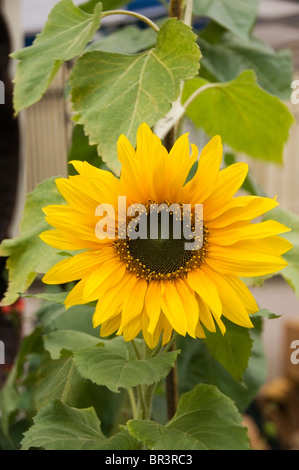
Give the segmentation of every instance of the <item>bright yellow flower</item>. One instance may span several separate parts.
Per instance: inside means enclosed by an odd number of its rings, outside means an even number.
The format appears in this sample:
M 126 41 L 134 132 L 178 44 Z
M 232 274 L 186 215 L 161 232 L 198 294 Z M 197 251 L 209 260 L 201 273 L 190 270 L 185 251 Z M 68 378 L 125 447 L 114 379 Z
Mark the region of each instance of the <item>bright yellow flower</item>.
M 186 183 L 190 171 L 197 159 L 198 150 L 194 144 L 190 146 L 187 134 L 180 137 L 169 154 L 147 125 L 143 123 L 138 130 L 136 151 L 124 135 L 120 136 L 118 143 L 118 154 L 122 167 L 120 179 L 81 160 L 72 162 L 79 175 L 57 179 L 57 187 L 68 204 L 45 207 L 46 219 L 55 229 L 42 233 L 41 238 L 47 243 L 62 250 L 80 250 L 79 254 L 62 261 L 49 270 L 42 280 L 47 284 L 56 284 L 78 281 L 65 300 L 66 307 L 98 300 L 93 319 L 94 327 L 101 325 L 101 337 L 115 333 L 124 336 L 125 340 L 132 340 L 142 331 L 145 340 L 151 349 L 157 344 L 162 333 L 163 345 L 169 341 L 174 330 L 181 335 L 188 334 L 192 337 L 204 337 L 204 328 L 214 333 L 217 324 L 223 334 L 225 330 L 222 316 L 243 327 L 253 327 L 249 315 L 258 311 L 258 306 L 249 290 L 239 277 L 266 275 L 282 269 L 286 264 L 281 255 L 290 249 L 290 243 L 277 235 L 290 230 L 276 221 L 250 222 L 279 204 L 274 199 L 251 196 L 233 197 L 243 184 L 248 170 L 247 163 L 236 163 L 220 171 L 222 146 L 220 137 L 216 136 L 202 150 L 195 175 Z M 126 210 L 131 204 L 142 203 L 146 209 L 146 217 L 148 221 L 150 204 L 180 204 L 203 205 L 203 229 L 202 246 L 195 250 L 185 250 L 184 237 L 164 239 L 122 237 L 117 233 L 119 196 L 126 197 Z M 116 216 L 115 238 L 99 238 L 94 227 L 104 218 L 96 214 L 99 204 L 109 204 L 114 208 Z

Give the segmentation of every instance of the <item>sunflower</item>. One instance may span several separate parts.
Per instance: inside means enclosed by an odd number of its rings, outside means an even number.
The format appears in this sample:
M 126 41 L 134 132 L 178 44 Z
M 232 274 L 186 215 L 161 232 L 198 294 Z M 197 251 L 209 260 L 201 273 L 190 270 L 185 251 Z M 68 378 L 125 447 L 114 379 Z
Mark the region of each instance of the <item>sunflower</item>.
M 94 328 L 101 325 L 100 335 L 104 337 L 113 334 L 122 335 L 126 341 L 132 340 L 141 332 L 149 347 L 154 348 L 162 337 L 163 345 L 169 341 L 174 330 L 182 336 L 205 337 L 204 328 L 213 333 L 218 328 L 225 334 L 224 317 L 237 324 L 249 328 L 253 327 L 250 316 L 258 311 L 258 306 L 250 291 L 240 278 L 265 275 L 281 270 L 287 264 L 282 256 L 292 245 L 278 235 L 290 229 L 275 221 L 251 222 L 279 204 L 275 199 L 255 196 L 234 196 L 243 183 L 248 171 L 248 164 L 237 163 L 220 170 L 223 149 L 220 137 L 215 135 L 203 149 L 198 160 L 198 147 L 189 143 L 188 134 L 181 135 L 169 153 L 157 137 L 145 123 L 138 128 L 136 151 L 123 134 L 118 141 L 118 157 L 122 166 L 120 178 L 82 161 L 72 161 L 78 175 L 56 179 L 56 184 L 67 204 L 44 207 L 47 222 L 54 228 L 41 234 L 41 238 L 48 244 L 62 250 L 80 250 L 78 254 L 63 260 L 50 269 L 42 279 L 46 284 L 58 284 L 77 281 L 65 300 L 66 307 L 97 301 L 93 321 Z M 151 207 L 192 207 L 190 219 L 193 229 L 195 224 L 194 205 L 202 205 L 203 211 L 201 243 L 195 249 L 186 249 L 186 236 L 176 237 L 170 228 L 168 238 L 162 238 L 162 215 L 158 210 L 158 237 L 136 237 L 127 229 L 134 220 L 131 216 L 119 216 L 119 200 L 125 201 L 125 210 L 136 204 L 143 206 L 143 221 L 147 222 L 147 233 L 149 234 Z M 115 216 L 115 226 L 107 222 L 107 237 L 99 237 L 95 228 L 105 218 L 97 209 L 100 204 L 109 204 Z M 169 227 L 176 220 L 183 220 L 178 213 L 169 210 Z M 190 180 L 190 173 L 197 166 L 196 172 Z

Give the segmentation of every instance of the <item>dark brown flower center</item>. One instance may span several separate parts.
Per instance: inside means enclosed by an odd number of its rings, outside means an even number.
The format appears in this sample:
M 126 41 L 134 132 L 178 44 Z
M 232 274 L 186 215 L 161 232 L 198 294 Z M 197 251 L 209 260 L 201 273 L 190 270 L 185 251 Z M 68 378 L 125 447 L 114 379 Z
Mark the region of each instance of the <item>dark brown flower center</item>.
M 201 248 L 197 249 L 188 249 L 189 244 L 193 243 L 194 239 L 188 239 L 184 236 L 183 223 L 183 218 L 180 214 L 170 211 L 167 220 L 168 224 L 165 229 L 165 219 L 160 210 L 155 219 L 150 216 L 150 210 L 147 210 L 142 223 L 146 226 L 146 238 L 127 236 L 126 239 L 119 239 L 115 242 L 115 246 L 121 259 L 126 263 L 128 270 L 136 273 L 136 276 L 144 279 L 148 281 L 159 280 L 172 280 L 186 276 L 190 270 L 198 266 L 203 262 L 207 248 L 207 238 L 208 232 L 207 227 L 203 224 Z M 135 227 L 137 232 L 139 229 L 139 223 Z M 153 231 L 153 219 L 156 224 Z M 166 203 L 169 208 L 170 204 Z M 154 232 L 155 238 L 152 237 Z

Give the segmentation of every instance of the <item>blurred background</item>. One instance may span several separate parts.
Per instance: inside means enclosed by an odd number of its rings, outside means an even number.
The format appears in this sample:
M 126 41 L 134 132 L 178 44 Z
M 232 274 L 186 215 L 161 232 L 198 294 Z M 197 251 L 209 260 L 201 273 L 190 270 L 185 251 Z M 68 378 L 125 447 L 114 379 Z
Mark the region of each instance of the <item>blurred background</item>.
M 57 0 L 0 0 L 0 78 L 5 84 L 5 105 L 0 105 L 0 240 L 17 235 L 26 193 L 33 190 L 38 183 L 51 176 L 67 176 L 67 159 L 72 133 L 71 113 L 65 98 L 65 80 L 68 74 L 67 65 L 63 66 L 41 101 L 14 118 L 12 106 L 12 81 L 15 71 L 16 64 L 8 58 L 9 52 L 30 45 L 37 34 L 41 31 L 49 13 Z M 299 364 L 295 365 L 290 362 L 291 350 L 290 345 L 292 340 L 299 340 L 299 301 L 291 288 L 279 275 L 265 282 L 262 288 L 257 287 L 251 288 L 259 305 L 282 316 L 278 319 L 265 321 L 263 337 L 267 360 L 267 383 L 261 394 L 261 401 L 272 407 L 269 412 L 277 424 L 280 433 L 287 442 L 295 442 L 287 445 L 299 448 Z M 246 158 L 256 179 L 269 197 L 277 196 L 282 207 L 299 215 L 299 104 L 294 105 L 289 100 L 287 104 L 296 118 L 284 154 L 284 165 L 280 166 Z M 275 49 L 290 48 L 294 59 L 294 80 L 299 78 L 299 0 L 261 0 L 258 19 L 253 35 L 263 40 Z M 143 0 L 128 3 L 127 8 L 140 12 L 156 20 L 165 15 L 165 9 L 160 2 Z M 14 308 L 23 310 L 22 335 L 29 332 L 36 301 L 29 299 Z M 132 21 L 128 17 L 114 16 L 103 20 L 104 34 Z M 19 339 L 13 331 L 7 332 L 11 337 L 11 347 L 7 354 L 7 364 L 12 363 Z M 0 316 L 0 339 L 4 334 L 5 325 Z M 5 283 L 1 280 L 0 295 L 5 291 Z M 83 0 L 73 0 L 76 5 L 81 4 Z M 2 271 L 5 259 L 0 259 Z

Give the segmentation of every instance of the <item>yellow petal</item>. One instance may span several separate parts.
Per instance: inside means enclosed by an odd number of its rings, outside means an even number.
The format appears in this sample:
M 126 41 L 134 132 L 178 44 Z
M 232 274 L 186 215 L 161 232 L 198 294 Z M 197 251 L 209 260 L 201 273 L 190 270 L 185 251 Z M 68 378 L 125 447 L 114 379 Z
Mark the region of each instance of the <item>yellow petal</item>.
M 170 175 L 169 181 L 169 185 L 173 188 L 183 186 L 191 169 L 197 158 L 196 146 L 192 146 L 192 152 L 190 158 L 190 146 L 189 141 L 188 134 L 184 134 L 178 138 L 173 147 L 169 153 L 169 160 L 172 167 L 172 171 Z
M 175 284 L 185 310 L 185 314 L 187 319 L 188 327 L 187 331 L 190 336 L 196 338 L 196 328 L 198 324 L 199 316 L 199 307 L 193 290 L 188 287 L 184 280 L 178 279 Z
M 217 207 L 215 206 L 213 210 L 204 210 L 204 218 L 211 228 L 221 228 L 237 222 L 251 220 L 258 217 L 277 206 L 278 202 L 273 199 L 254 196 L 243 196 L 234 198 L 226 204 L 221 204 Z
M 144 279 L 139 279 L 135 277 L 134 281 L 130 287 L 129 285 L 126 289 L 122 310 L 122 319 L 120 329 L 125 329 L 129 323 L 135 319 L 136 317 L 140 316 L 143 310 L 147 288 L 147 283 Z
M 103 292 L 102 286 L 105 282 L 105 290 L 107 290 L 115 284 L 121 281 L 125 273 L 126 269 L 126 265 L 116 257 L 113 257 L 106 261 L 94 271 L 90 274 L 86 283 L 84 290 L 83 296 L 85 303 L 90 302 L 96 300 L 100 298 Z
M 246 309 L 240 298 L 232 287 L 231 284 L 226 281 L 225 277 L 218 274 L 219 273 L 213 272 L 213 278 L 220 296 L 223 307 L 223 315 L 233 322 L 239 325 L 248 328 L 254 327 L 253 326 Z
M 162 300 L 162 309 L 168 321 L 173 328 L 180 334 L 184 336 L 187 331 L 188 325 L 185 313 L 185 310 L 181 300 L 174 283 L 170 283 L 166 281 L 167 282 L 163 282 L 164 286 L 164 292 Z
M 153 334 L 156 328 L 161 312 L 161 303 L 162 299 L 161 290 L 161 283 L 158 281 L 154 281 L 149 283 L 146 295 L 145 302 L 145 308 L 149 319 L 148 332 L 151 334 Z
M 131 280 L 131 276 L 124 276 L 122 280 L 117 284 L 108 289 L 103 297 L 99 299 L 93 318 L 94 327 L 98 326 L 103 323 L 107 321 L 120 313 L 122 307 L 123 301 L 123 288 L 124 290 L 128 284 L 129 287 Z
M 224 247 L 210 246 L 205 260 L 208 265 L 216 271 L 221 273 L 230 274 L 241 277 L 266 275 L 280 270 L 287 265 L 287 262 L 275 255 L 266 254 L 253 248 L 253 241 L 250 243 L 251 247 L 243 244 L 236 244 L 230 247 Z
M 117 333 L 117 335 L 122 334 L 126 342 L 127 341 L 132 341 L 133 339 L 137 337 L 137 336 L 141 330 L 141 320 L 140 316 L 136 316 L 138 317 L 133 318 L 130 322 L 123 327 L 121 325 Z
M 119 314 L 108 320 L 104 322 L 101 326 L 100 332 L 100 336 L 104 337 L 109 336 L 116 332 L 119 328 L 121 316 L 120 312 Z
M 231 245 L 240 241 L 248 240 L 261 239 L 266 238 L 270 236 L 279 234 L 290 231 L 286 226 L 278 222 L 269 220 L 259 223 L 252 223 L 234 224 L 224 228 L 212 230 L 209 236 L 209 244 L 214 243 L 218 245 Z
M 62 250 L 80 250 L 88 248 L 97 250 L 101 248 L 97 242 L 91 242 L 83 241 L 72 236 L 60 230 L 48 230 L 40 234 L 40 237 L 44 242 L 53 247 Z
M 88 278 L 84 278 L 75 285 L 66 298 L 64 303 L 66 308 L 68 308 L 74 305 L 78 305 L 86 303 L 83 300 L 83 292 L 87 279 Z
M 173 330 L 173 326 L 172 325 L 168 320 L 166 316 L 164 316 L 163 332 L 162 341 L 162 346 L 163 346 L 169 342 L 171 338 Z
M 215 333 L 216 329 L 213 317 L 209 307 L 203 300 L 204 299 L 200 298 L 197 294 L 197 300 L 199 307 L 199 316 L 200 322 L 210 331 Z
M 205 220 L 208 220 L 212 213 L 218 210 L 219 206 L 222 206 L 232 198 L 242 185 L 246 177 L 248 170 L 248 165 L 245 163 L 236 163 L 220 171 L 218 175 L 217 180 L 216 186 L 212 194 L 205 200 L 203 208 Z
M 92 252 L 88 251 L 63 260 L 57 264 L 48 271 L 43 278 L 43 282 L 50 284 L 59 284 L 78 280 L 89 274 L 93 270 L 97 268 L 101 263 L 101 252 Z
M 222 313 L 222 307 L 217 290 L 214 284 L 213 279 L 209 277 L 205 270 L 203 266 L 199 269 L 195 268 L 188 273 L 187 280 L 189 285 L 204 301 L 217 316 L 220 317 Z
M 141 318 L 141 323 L 143 335 L 145 341 L 149 348 L 152 349 L 156 347 L 159 341 L 161 335 L 162 329 L 161 315 L 160 317 L 159 315 L 159 321 L 157 323 L 155 330 L 151 333 L 149 330 L 149 319 L 147 314 L 144 309 Z
M 246 309 L 250 314 L 255 313 L 259 310 L 259 308 L 252 294 L 248 288 L 245 284 L 243 284 L 245 283 L 235 276 L 227 275 L 222 275 L 228 283 L 229 283 L 236 293 L 241 300 L 243 304 Z
M 221 162 L 223 150 L 220 136 L 216 136 L 211 139 L 201 152 L 197 170 L 195 176 L 185 185 L 184 190 L 185 199 L 188 199 L 189 204 L 194 204 L 201 203 L 209 197 L 215 188 Z

